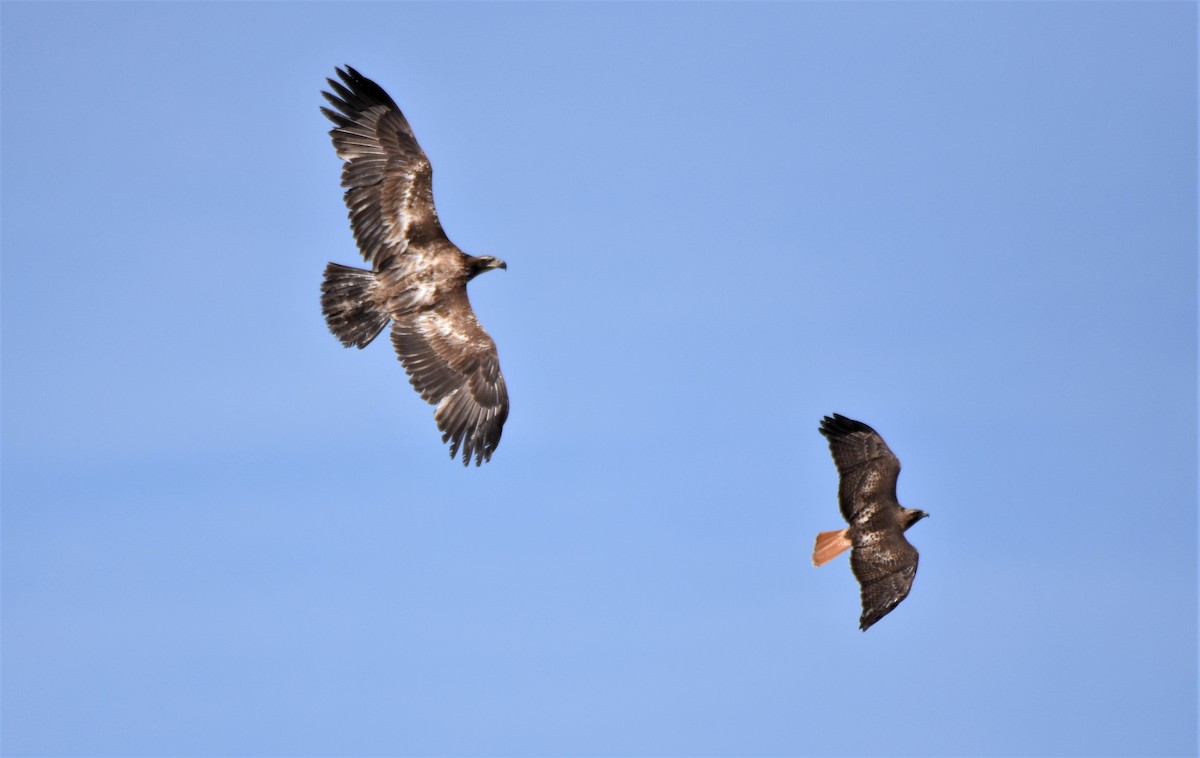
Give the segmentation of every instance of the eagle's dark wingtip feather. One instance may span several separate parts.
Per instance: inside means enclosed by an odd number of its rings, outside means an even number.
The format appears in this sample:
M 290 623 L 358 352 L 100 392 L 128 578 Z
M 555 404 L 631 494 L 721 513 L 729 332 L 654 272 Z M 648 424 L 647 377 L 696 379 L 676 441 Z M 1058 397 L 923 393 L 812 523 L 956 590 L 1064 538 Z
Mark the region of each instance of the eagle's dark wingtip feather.
M 377 105 L 384 105 L 399 109 L 395 102 L 379 84 L 364 76 L 348 64 L 345 68 L 335 67 L 338 77 L 343 81 L 339 82 L 330 78 L 326 80 L 332 89 L 336 92 L 348 103 L 354 103 L 353 110 L 361 110 Z
M 352 87 L 355 81 L 362 78 L 360 74 L 347 64 L 341 67 L 335 67 L 335 71 L 339 79 Z M 331 85 L 340 86 L 340 84 L 331 79 L 327 79 Z

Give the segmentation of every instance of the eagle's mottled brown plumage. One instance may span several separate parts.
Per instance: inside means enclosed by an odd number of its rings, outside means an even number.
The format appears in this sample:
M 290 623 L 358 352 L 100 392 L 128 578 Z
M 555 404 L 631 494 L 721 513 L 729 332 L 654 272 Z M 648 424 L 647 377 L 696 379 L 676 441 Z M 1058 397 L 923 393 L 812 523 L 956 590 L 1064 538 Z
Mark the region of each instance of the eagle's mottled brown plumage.
M 839 502 L 841 513 L 849 525 L 847 529 L 819 534 L 814 547 L 813 564 L 821 566 L 849 546 L 851 568 L 861 587 L 862 613 L 859 627 L 864 631 L 894 609 L 909 593 L 917 570 L 918 552 L 905 538 L 904 532 L 927 514 L 922 510 L 902 508 L 896 499 L 896 486 L 901 464 L 877 432 L 863 423 L 835 414 L 822 420 L 818 431 L 827 438 L 839 477 Z
M 332 107 L 320 109 L 335 127 L 329 132 L 338 157 L 344 161 L 342 179 L 353 235 L 370 271 L 328 263 L 322 286 L 322 307 L 328 326 L 345 346 L 365 347 L 391 322 L 393 346 L 413 385 L 423 399 L 436 406 L 435 419 L 453 458 L 461 451 L 464 465 L 489 460 L 499 441 L 510 406 L 494 343 L 478 322 L 467 298 L 466 283 L 484 271 L 507 266 L 496 257 L 467 255 L 449 241 L 438 220 L 432 196 L 431 166 L 401 111 L 383 89 L 348 66 L 336 71 L 341 81 L 327 79 L 332 92 L 321 92 Z

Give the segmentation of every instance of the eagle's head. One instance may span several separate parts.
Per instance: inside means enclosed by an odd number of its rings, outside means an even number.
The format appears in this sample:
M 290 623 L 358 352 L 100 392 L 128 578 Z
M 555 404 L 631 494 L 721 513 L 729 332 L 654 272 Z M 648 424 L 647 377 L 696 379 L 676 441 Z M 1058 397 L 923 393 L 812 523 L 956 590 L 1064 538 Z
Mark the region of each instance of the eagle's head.
M 502 260 L 493 256 L 468 256 L 468 274 L 467 279 L 469 280 L 480 274 L 493 269 L 507 269 L 506 263 Z
M 929 517 L 928 513 L 918 509 L 908 508 L 904 510 L 904 529 L 906 530 L 922 519 Z

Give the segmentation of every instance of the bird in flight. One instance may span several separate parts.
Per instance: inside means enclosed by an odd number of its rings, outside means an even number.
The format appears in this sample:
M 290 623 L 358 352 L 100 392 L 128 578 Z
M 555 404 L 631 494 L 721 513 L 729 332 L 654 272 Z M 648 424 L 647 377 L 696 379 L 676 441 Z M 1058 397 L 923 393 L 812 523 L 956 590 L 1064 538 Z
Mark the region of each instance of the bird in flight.
M 436 406 L 434 418 L 453 459 L 461 452 L 463 465 L 488 461 L 498 445 L 510 405 L 494 342 L 479 323 L 468 300 L 466 284 L 481 272 L 508 268 L 498 257 L 466 255 L 446 237 L 436 213 L 432 193 L 431 165 L 399 107 L 381 87 L 349 66 L 335 70 L 341 81 L 326 79 L 332 92 L 321 92 L 332 108 L 321 107 L 321 112 L 335 125 L 330 134 L 337 156 L 344 162 L 341 183 L 354 237 L 369 270 L 328 263 L 321 289 L 321 304 L 328 327 L 345 347 L 366 347 L 390 322 L 392 344 L 414 388 L 426 402 Z
M 904 532 L 928 514 L 924 511 L 900 506 L 895 493 L 901 464 L 878 433 L 867 425 L 835 413 L 821 421 L 819 431 L 828 440 L 832 456 L 840 478 L 838 497 L 841 512 L 849 528 L 818 533 L 812 557 L 814 567 L 825 564 L 849 548 L 851 569 L 861 587 L 862 612 L 859 628 L 864 631 L 893 610 L 908 596 L 917 570 L 918 552 L 905 538 Z

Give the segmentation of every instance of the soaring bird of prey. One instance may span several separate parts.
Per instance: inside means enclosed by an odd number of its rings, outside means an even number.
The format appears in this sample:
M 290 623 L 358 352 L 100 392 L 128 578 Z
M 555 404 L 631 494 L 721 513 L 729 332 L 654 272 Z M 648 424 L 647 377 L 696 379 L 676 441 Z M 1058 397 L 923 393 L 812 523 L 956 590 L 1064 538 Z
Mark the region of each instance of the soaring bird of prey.
M 849 547 L 851 568 L 861 587 L 862 612 L 859 628 L 864 631 L 889 613 L 908 596 L 917 570 L 918 552 L 905 538 L 904 532 L 928 514 L 918 509 L 904 508 L 897 501 L 896 486 L 901 464 L 877 432 L 865 424 L 836 414 L 821 421 L 819 431 L 827 440 L 840 477 L 838 498 L 841 512 L 850 527 L 818 534 L 814 544 L 813 565 L 824 565 Z
M 434 417 L 453 458 L 461 451 L 463 465 L 489 460 L 499 441 L 510 405 L 494 342 L 479 323 L 468 300 L 466 283 L 483 272 L 507 266 L 495 256 L 469 256 L 449 241 L 440 224 L 432 197 L 431 165 L 399 107 L 382 88 L 349 66 L 336 72 L 341 81 L 326 79 L 333 92 L 321 92 L 332 107 L 320 110 L 335 125 L 330 134 L 337 156 L 344 161 L 341 183 L 354 237 L 370 271 L 329 262 L 323 276 L 321 304 L 328 327 L 345 347 L 366 347 L 390 322 L 392 343 L 412 385 L 424 400 L 436 406 Z

